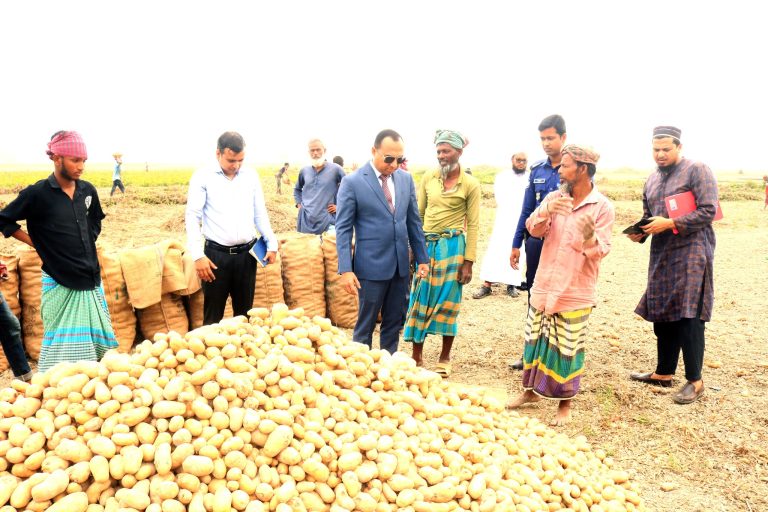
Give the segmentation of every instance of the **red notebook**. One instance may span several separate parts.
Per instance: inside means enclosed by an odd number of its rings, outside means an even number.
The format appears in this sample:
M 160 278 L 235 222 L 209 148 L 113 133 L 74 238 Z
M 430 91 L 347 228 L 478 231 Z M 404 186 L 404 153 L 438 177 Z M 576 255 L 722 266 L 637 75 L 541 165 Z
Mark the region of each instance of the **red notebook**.
M 693 211 L 696 209 L 696 203 L 694 195 L 690 190 L 685 192 L 666 197 L 665 202 L 668 214 L 670 219 L 674 219 L 680 217 Z M 723 215 L 719 201 L 716 201 L 716 212 L 713 220 L 716 221 L 722 219 Z M 673 227 L 673 233 L 678 235 L 678 230 Z

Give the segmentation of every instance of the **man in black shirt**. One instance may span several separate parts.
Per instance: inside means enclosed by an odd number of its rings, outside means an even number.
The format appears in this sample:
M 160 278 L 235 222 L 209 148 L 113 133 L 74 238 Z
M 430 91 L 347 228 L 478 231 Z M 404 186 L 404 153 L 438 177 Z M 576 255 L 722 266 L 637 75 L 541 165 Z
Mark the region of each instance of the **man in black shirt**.
M 54 164 L 54 172 L 47 178 L 25 188 L 0 214 L 0 229 L 5 237 L 11 236 L 35 248 L 42 261 L 42 295 L 41 310 L 44 332 L 38 367 L 42 373 L 60 361 L 99 360 L 106 351 L 117 345 L 102 289 L 95 242 L 101 231 L 101 222 L 104 217 L 96 189 L 91 183 L 80 180 L 87 157 L 85 145 L 80 135 L 71 131 L 60 131 L 52 136 L 47 153 Z M 23 231 L 17 221 L 26 219 L 28 232 Z

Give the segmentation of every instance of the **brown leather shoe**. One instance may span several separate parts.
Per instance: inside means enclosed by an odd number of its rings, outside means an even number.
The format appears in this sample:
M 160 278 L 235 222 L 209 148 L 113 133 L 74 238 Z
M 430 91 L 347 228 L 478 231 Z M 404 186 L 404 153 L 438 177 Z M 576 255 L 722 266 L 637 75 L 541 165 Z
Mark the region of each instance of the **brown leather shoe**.
M 663 379 L 652 378 L 653 372 L 649 372 L 647 373 L 634 373 L 630 374 L 630 379 L 636 381 L 651 385 L 654 385 L 664 387 L 672 387 L 672 379 L 667 380 Z
M 702 381 L 701 389 L 697 392 L 693 383 L 688 380 L 685 385 L 681 387 L 679 391 L 673 396 L 673 402 L 680 404 L 689 404 L 694 402 L 699 399 L 704 392 L 704 386 Z

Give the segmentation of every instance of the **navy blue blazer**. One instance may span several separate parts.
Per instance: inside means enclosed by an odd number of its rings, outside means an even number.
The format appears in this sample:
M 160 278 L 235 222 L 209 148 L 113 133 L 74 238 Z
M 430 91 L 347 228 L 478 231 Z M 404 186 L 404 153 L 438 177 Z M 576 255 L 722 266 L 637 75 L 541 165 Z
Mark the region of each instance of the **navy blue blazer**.
M 391 212 L 382 190 L 381 183 L 369 161 L 355 172 L 345 176 L 341 182 L 337 197 L 336 232 L 339 273 L 354 271 L 358 279 L 375 280 L 391 280 L 398 269 L 400 277 L 407 277 L 409 268 L 409 242 L 417 263 L 429 263 L 418 206 L 413 178 L 400 168 L 392 174 L 395 191 L 395 213 Z M 352 255 L 352 244 L 353 230 L 355 237 L 354 259 Z

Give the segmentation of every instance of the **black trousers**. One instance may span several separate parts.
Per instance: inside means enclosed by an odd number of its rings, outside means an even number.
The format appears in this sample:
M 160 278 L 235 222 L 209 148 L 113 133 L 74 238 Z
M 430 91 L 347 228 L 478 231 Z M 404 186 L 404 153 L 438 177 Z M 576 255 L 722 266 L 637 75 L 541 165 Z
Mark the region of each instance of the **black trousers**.
M 526 279 L 528 294 L 528 302 L 530 307 L 530 297 L 534 282 L 534 280 L 539 263 L 543 244 L 543 239 L 532 237 L 529 236 L 525 241 L 526 269 Z
M 206 245 L 204 253 L 218 268 L 214 270 L 215 280 L 209 283 L 204 281 L 202 285 L 204 296 L 204 324 L 207 325 L 219 322 L 222 318 L 228 297 L 231 296 L 234 315 L 246 315 L 253 304 L 257 261 L 246 251 L 233 255 Z
M 662 375 L 674 375 L 678 364 L 680 351 L 682 351 L 685 368 L 685 376 L 688 381 L 696 381 L 701 379 L 705 346 L 705 321 L 698 319 L 685 318 L 676 321 L 668 322 L 654 322 L 653 326 L 657 339 L 657 350 L 658 360 L 656 373 Z
M 402 277 L 396 272 L 392 279 L 383 281 L 378 281 L 359 279 L 361 287 L 358 291 L 359 299 L 358 318 L 353 333 L 353 341 L 365 344 L 370 348 L 372 344 L 372 337 L 379 311 L 382 315 L 380 330 L 380 348 L 394 354 L 398 347 L 400 330 L 403 328 L 407 306 L 407 296 L 409 287 L 408 276 Z

